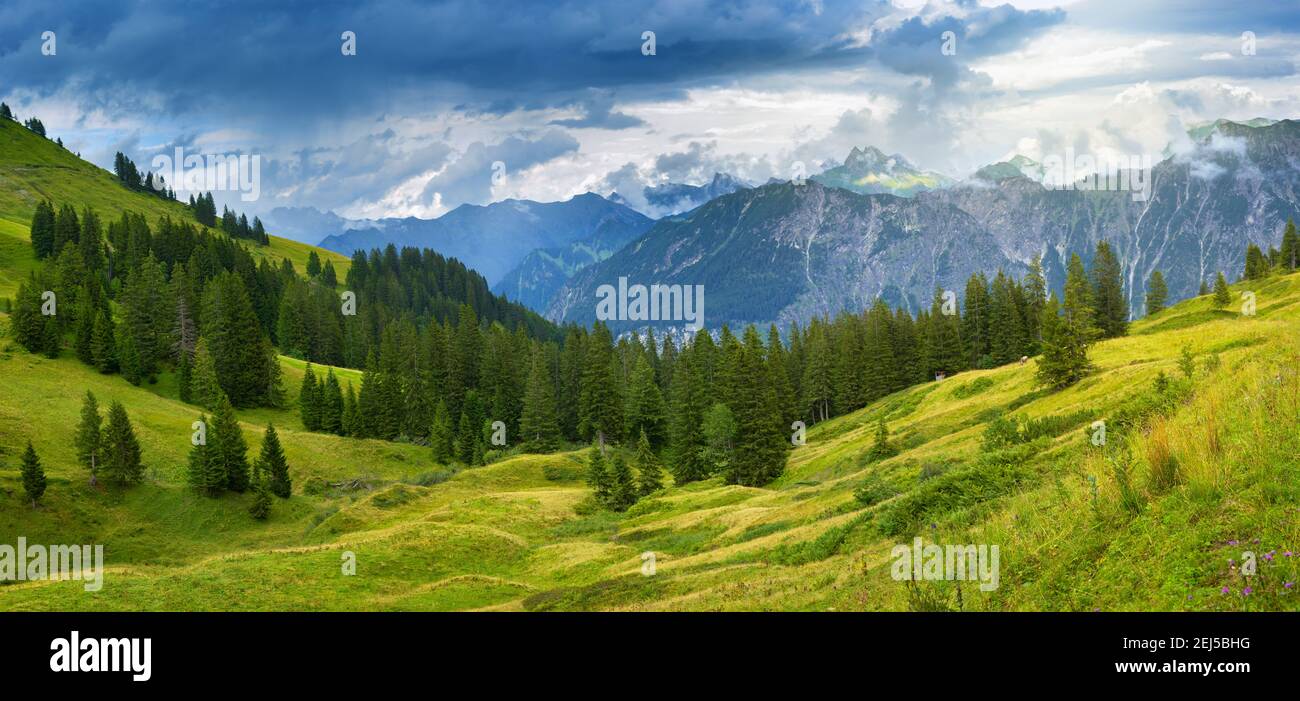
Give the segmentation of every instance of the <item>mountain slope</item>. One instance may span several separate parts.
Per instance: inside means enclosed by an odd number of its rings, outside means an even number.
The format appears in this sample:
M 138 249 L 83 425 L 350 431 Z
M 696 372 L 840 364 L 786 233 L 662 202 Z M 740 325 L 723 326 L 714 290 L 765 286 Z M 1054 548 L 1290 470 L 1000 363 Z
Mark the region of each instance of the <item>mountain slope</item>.
M 1279 244 L 1286 219 L 1300 215 L 1300 121 L 1286 120 L 1258 127 L 1219 121 L 1192 152 L 1168 158 L 1152 167 L 1150 195 L 1146 201 L 1134 200 L 1132 191 L 1049 190 L 1027 177 L 1011 174 L 990 186 L 988 182 L 967 184 L 917 196 L 957 207 L 970 215 L 995 238 L 1004 256 L 1023 263 L 1041 254 L 1051 288 L 1060 290 L 1070 253 L 1079 253 L 1088 261 L 1099 239 L 1108 240 L 1122 263 L 1125 289 L 1132 310 L 1140 310 L 1151 271 L 1162 270 L 1172 299 L 1185 299 L 1196 294 L 1203 280 L 1211 283 L 1220 270 L 1233 280 L 1241 274 L 1244 250 L 1249 242 L 1259 245 L 1266 252 Z
M 597 286 L 617 283 L 624 276 L 630 284 L 677 284 L 704 285 L 706 323 L 714 329 L 724 323 L 807 321 L 811 316 L 869 307 L 876 297 L 914 311 L 929 304 L 936 285 L 957 290 L 971 273 L 994 265 L 1020 274 L 1022 267 L 1001 255 L 994 239 L 971 217 L 955 207 L 933 201 L 882 194 L 862 195 L 810 181 L 804 184 L 776 183 L 723 196 L 684 215 L 660 220 L 650 231 L 608 259 L 579 272 L 553 299 L 546 315 L 556 321 L 594 322 Z M 615 324 L 614 328 L 631 328 L 631 323 Z
M 386 246 L 430 248 L 447 257 L 454 257 L 483 274 L 493 285 L 535 249 L 554 249 L 592 238 L 602 231 L 632 233 L 643 229 L 648 220 L 641 214 L 588 192 L 563 202 L 541 203 L 525 200 L 505 200 L 484 206 L 463 205 L 436 219 L 405 218 L 380 220 L 368 228 L 350 230 L 340 235 L 329 236 L 320 242 L 321 247 L 344 254 Z
M 604 260 L 650 227 L 653 222 L 646 217 L 641 221 L 605 220 L 591 236 L 561 247 L 533 250 L 518 265 L 503 276 L 493 288 L 494 292 L 539 311 L 544 311 L 557 290 L 564 286 L 575 272 L 591 264 Z
M 1044 393 L 1033 384 L 1034 362 L 968 373 L 898 392 L 857 412 L 811 427 L 807 445 L 792 452 L 785 477 L 763 490 L 724 485 L 715 479 L 659 492 L 627 513 L 576 514 L 585 494 L 582 453 L 515 457 L 434 483 L 417 473 L 436 470 L 421 447 L 303 433 L 289 412 L 240 412 L 255 449 L 261 424 L 274 419 L 289 456 L 296 494 L 261 525 L 248 518 L 243 498 L 204 499 L 187 492 L 180 479 L 194 409 L 172 401 L 169 376 L 151 390 L 103 377 L 70 359 L 52 361 L 0 347 L 0 375 L 16 378 L 0 401 L 0 532 L 38 542 L 105 542 L 109 568 L 102 592 L 87 594 L 76 581 L 19 583 L 0 587 L 0 610 L 452 610 L 894 610 L 956 608 L 967 610 L 1292 610 L 1297 605 L 1284 585 L 1300 576 L 1300 562 L 1283 554 L 1300 550 L 1300 475 L 1293 468 L 1300 430 L 1300 273 L 1260 283 L 1257 317 L 1213 309 L 1208 298 L 1191 300 L 1134 324 L 1132 336 L 1100 343 L 1092 353 L 1098 372 L 1063 392 Z M 88 488 L 67 439 L 31 427 L 73 420 L 84 388 L 126 403 L 140 433 L 150 477 L 144 486 L 122 493 Z M 918 535 L 931 543 L 1000 545 L 999 588 L 983 593 L 972 583 L 925 582 L 913 588 L 891 578 L 892 549 Z M 34 511 L 20 497 L 17 450 L 31 435 L 51 477 L 44 507 Z M 1052 420 L 1039 439 L 1000 452 L 981 449 L 981 437 L 992 418 Z M 1148 462 L 1162 450 L 1178 459 L 1180 478 L 1171 489 L 1150 486 Z M 1245 549 L 1277 555 L 1249 582 L 1227 564 Z M 900 453 L 873 463 L 867 456 L 880 417 Z M 1126 508 L 1111 462 L 1126 466 L 1138 508 Z M 1108 420 L 1111 456 L 1090 444 L 1090 422 Z M 358 478 L 363 486 L 297 494 L 297 486 Z M 1194 378 L 1182 381 L 1177 359 L 1184 345 L 1196 356 Z M 1158 374 L 1174 379 L 1165 395 L 1151 399 Z M 356 556 L 357 576 L 340 574 L 343 554 Z M 655 574 L 643 576 L 644 552 L 655 552 Z M 290 363 L 288 385 L 296 387 L 302 369 Z
M 159 217 L 168 216 L 175 220 L 194 221 L 187 205 L 127 189 L 110 173 L 78 157 L 52 141 L 39 137 L 14 121 L 0 120 L 0 296 L 10 296 L 16 290 L 18 281 L 3 271 L 36 264 L 27 230 L 37 203 L 48 198 L 57 206 L 66 203 L 75 204 L 79 214 L 82 206 L 89 206 L 102 215 L 110 213 L 115 218 L 125 211 L 141 213 L 153 224 Z M 290 260 L 298 271 L 304 271 L 311 251 L 333 262 L 339 279 L 344 279 L 350 266 L 349 258 L 304 244 L 272 235 L 270 246 L 248 246 L 255 259 L 267 258 L 276 263 L 283 258 Z

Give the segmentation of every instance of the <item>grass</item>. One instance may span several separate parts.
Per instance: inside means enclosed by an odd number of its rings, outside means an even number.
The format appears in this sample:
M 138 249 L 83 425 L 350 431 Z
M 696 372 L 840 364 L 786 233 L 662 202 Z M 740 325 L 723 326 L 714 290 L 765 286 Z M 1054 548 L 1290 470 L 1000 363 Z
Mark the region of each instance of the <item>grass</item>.
M 176 399 L 174 377 L 137 388 L 70 359 L 45 360 L 0 340 L 0 542 L 104 543 L 108 569 L 102 591 L 87 594 L 76 581 L 0 585 L 0 610 L 902 610 L 956 607 L 956 593 L 949 583 L 904 585 L 890 577 L 891 548 L 918 536 L 931 543 L 1000 545 L 1002 586 L 992 592 L 962 589 L 962 610 L 1297 610 L 1300 540 L 1300 274 L 1249 283 L 1259 299 L 1256 317 L 1211 308 L 1209 298 L 1194 298 L 1133 324 L 1131 336 L 1101 342 L 1092 351 L 1097 372 L 1066 391 L 1046 392 L 1034 384 L 1035 362 L 976 371 L 898 392 L 850 415 L 813 425 L 780 479 L 763 489 L 729 486 L 716 479 L 666 488 L 624 513 L 586 512 L 581 450 L 548 455 L 506 454 L 491 465 L 466 470 L 435 464 L 425 447 L 307 433 L 293 408 L 240 411 L 251 451 L 259 448 L 266 423 L 275 423 L 292 469 L 294 498 L 276 502 L 266 523 L 249 519 L 247 494 L 204 499 L 183 487 L 190 423 L 201 411 Z M 33 266 L 25 224 L 36 196 L 69 197 L 76 193 L 53 190 L 56 169 L 79 168 L 88 203 L 126 203 L 153 214 L 170 205 L 125 192 L 110 178 L 46 150 L 26 156 L 41 167 L 14 169 L 3 147 L 13 125 L 0 125 L 0 297 Z M 123 401 L 136 427 L 147 468 L 146 483 L 128 491 L 89 486 L 69 441 L 87 388 L 103 403 Z M 21 495 L 18 454 L 29 438 L 42 457 L 50 484 L 36 510 Z M 899 454 L 875 462 L 863 459 L 882 417 Z M 305 363 L 281 358 L 290 401 L 295 399 Z M 1013 438 L 986 446 L 985 433 L 1000 417 L 1015 423 Z M 1185 345 L 1195 356 L 1193 378 L 1184 379 L 1177 362 Z M 301 260 L 309 248 L 278 241 L 269 249 Z M 1258 560 L 1259 574 L 1247 581 L 1238 571 L 1248 551 Z M 1106 421 L 1106 444 L 1092 444 L 1094 420 Z M 655 552 L 655 575 L 642 575 L 645 552 Z M 357 371 L 336 369 L 342 382 L 361 382 Z M 1152 383 L 1162 371 L 1170 387 L 1157 396 Z

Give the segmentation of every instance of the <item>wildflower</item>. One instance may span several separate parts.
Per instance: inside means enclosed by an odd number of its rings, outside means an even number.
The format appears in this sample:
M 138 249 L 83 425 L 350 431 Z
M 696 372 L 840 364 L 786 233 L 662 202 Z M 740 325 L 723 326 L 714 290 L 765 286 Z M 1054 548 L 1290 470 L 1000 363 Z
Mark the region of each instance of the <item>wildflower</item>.
M 1234 539 L 1228 541 L 1228 545 L 1235 546 L 1239 544 L 1239 541 L 1238 541 Z
M 1274 555 L 1272 554 L 1276 551 L 1272 551 L 1268 553 L 1265 553 L 1264 558 L 1265 560 L 1270 562 L 1274 559 Z
M 1292 589 L 1294 586 L 1294 582 L 1287 582 L 1283 584 L 1286 589 Z
M 1228 586 L 1223 586 L 1221 589 L 1221 594 L 1225 595 L 1229 593 L 1230 591 Z
M 1286 551 L 1284 554 L 1285 557 L 1291 557 L 1293 556 L 1293 552 L 1291 551 Z
M 1253 588 L 1248 586 L 1243 589 L 1243 595 L 1248 596 L 1252 594 L 1253 592 Z

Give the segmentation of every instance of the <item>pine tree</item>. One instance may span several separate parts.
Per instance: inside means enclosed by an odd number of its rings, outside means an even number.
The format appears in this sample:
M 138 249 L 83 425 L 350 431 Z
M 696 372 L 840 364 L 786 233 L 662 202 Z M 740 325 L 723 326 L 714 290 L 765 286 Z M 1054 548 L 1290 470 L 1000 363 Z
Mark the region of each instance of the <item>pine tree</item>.
M 645 433 L 655 446 L 661 444 L 666 436 L 666 411 L 662 395 L 655 381 L 653 369 L 644 354 L 637 354 L 636 363 L 627 397 L 625 435 L 629 437 Z
M 580 435 L 585 439 L 595 439 L 599 443 L 618 439 L 623 427 L 623 412 L 619 394 L 618 377 L 614 371 L 614 365 L 617 359 L 613 351 L 612 337 L 607 327 L 602 322 L 596 322 L 585 348 L 580 403 Z
M 12 326 L 15 339 L 30 353 L 42 353 L 46 350 L 47 339 L 45 330 L 47 317 L 42 314 L 42 293 L 43 285 L 39 283 L 33 273 L 28 279 L 19 284 L 12 318 Z
M 207 430 L 210 425 L 206 415 L 201 415 L 199 419 L 204 428 L 203 440 L 192 445 L 188 458 L 187 482 L 190 486 L 203 495 L 211 497 L 217 496 L 225 489 L 227 478 L 219 453 L 215 446 L 209 444 L 207 437 Z
M 317 388 L 317 384 L 314 372 L 310 363 L 306 364 L 299 395 L 300 416 L 305 429 L 309 431 L 318 431 L 321 427 L 321 411 L 320 398 Z
M 1089 303 L 1093 310 L 1094 323 L 1104 338 L 1120 337 L 1127 333 L 1129 311 L 1122 284 L 1122 268 L 1107 241 L 1098 242 L 1090 271 L 1091 287 L 1089 297 Z
M 761 486 L 776 478 L 784 469 L 788 444 L 774 390 L 769 383 L 758 382 L 737 397 L 735 403 L 736 433 L 735 456 L 725 476 L 728 483 L 749 486 Z M 761 378 L 765 375 L 764 350 L 756 330 L 751 324 L 745 331 L 739 366 L 739 377 Z
M 1161 271 L 1157 270 L 1152 272 L 1148 283 L 1146 297 L 1146 315 L 1151 316 L 1161 311 L 1165 308 L 1168 297 L 1168 289 Z
M 249 508 L 250 515 L 256 520 L 262 521 L 269 517 L 272 505 L 271 492 L 268 486 L 268 480 L 263 466 L 259 460 L 256 465 L 256 473 L 252 486 L 254 494 L 254 498 Z
M 702 428 L 704 414 L 708 406 L 708 391 L 704 383 L 700 357 L 697 351 L 701 336 L 697 336 L 697 341 L 688 346 L 684 345 L 673 372 L 672 384 L 670 388 L 672 410 L 669 419 L 669 456 L 672 473 L 677 484 L 683 484 L 704 478 L 708 473 L 703 454 L 705 440 Z
M 38 259 L 44 259 L 53 255 L 55 239 L 55 214 L 52 204 L 46 200 L 38 202 L 34 213 L 30 229 L 30 237 L 35 254 Z
M 463 403 L 463 407 L 458 426 L 456 442 L 456 454 L 459 461 L 466 465 L 482 465 L 483 448 L 483 427 L 486 420 L 480 397 L 477 390 L 470 390 L 467 394 Z
M 103 447 L 102 419 L 96 398 L 91 391 L 87 390 L 83 403 L 80 421 L 74 441 L 76 446 L 78 460 L 90 475 L 89 481 L 92 486 L 96 484 L 96 475 L 100 465 Z
M 520 421 L 520 436 L 523 442 L 524 449 L 530 452 L 552 452 L 558 448 L 560 434 L 553 381 L 541 349 L 533 349 L 523 404 L 523 409 Z
M 218 400 L 208 438 L 214 446 L 217 458 L 225 475 L 225 487 L 231 491 L 242 493 L 250 487 L 249 467 L 247 459 L 247 445 L 233 407 L 228 398 L 223 395 Z
M 889 443 L 888 436 L 888 430 L 883 416 L 878 419 L 877 430 L 874 437 L 873 443 L 867 455 L 868 462 L 874 462 L 888 458 L 896 454 L 897 450 Z
M 638 492 L 640 496 L 646 496 L 663 488 L 663 474 L 661 466 L 650 445 L 647 435 L 642 431 L 638 440 L 636 454 L 636 462 L 638 470 Z
M 357 397 L 350 379 L 343 400 L 343 410 L 341 416 L 341 426 L 340 435 L 348 436 L 352 436 L 356 435 L 357 415 Z
M 1283 237 L 1279 254 L 1282 266 L 1289 271 L 1293 271 L 1300 267 L 1300 237 L 1297 232 L 1293 219 L 1288 218 Z
M 267 406 L 277 408 L 284 407 L 286 400 L 286 395 L 283 378 L 283 373 L 277 352 L 269 343 L 265 343 L 266 353 L 265 353 L 267 369 L 267 387 L 264 402 Z
M 602 505 L 607 505 L 610 501 L 613 485 L 611 475 L 606 467 L 604 457 L 600 448 L 594 445 L 590 449 L 586 477 L 587 485 L 592 488 L 595 500 Z
M 215 410 L 224 393 L 218 381 L 215 364 L 209 351 L 207 342 L 205 338 L 200 337 L 196 345 L 194 357 L 194 367 L 192 371 L 190 396 L 195 403 L 210 410 Z
M 281 445 L 273 425 L 268 424 L 262 446 L 259 460 L 266 471 L 265 479 L 269 480 L 268 489 L 275 495 L 281 498 L 289 498 L 292 490 L 292 485 L 287 462 Z
M 28 440 L 25 452 L 22 457 L 21 472 L 21 478 L 25 494 L 32 504 L 32 508 L 36 508 L 37 502 L 45 492 L 47 483 L 45 475 L 38 456 L 30 440 Z
M 315 250 L 311 250 L 308 259 L 306 266 L 306 273 L 309 278 L 314 278 L 321 274 L 321 264 L 320 259 Z
M 117 371 L 118 367 L 116 343 L 116 330 L 107 307 L 104 307 L 97 313 L 93 330 L 92 351 L 95 366 L 102 374 L 109 374 Z
M 1198 293 L 1198 296 L 1205 296 L 1210 294 L 1210 289 L 1207 282 L 1205 280 L 1201 280 Z
M 1260 248 L 1252 243 L 1247 245 L 1245 257 L 1245 266 L 1243 278 L 1247 280 L 1255 280 L 1267 277 L 1269 270 L 1269 263 L 1265 258 Z
M 1041 262 L 1041 257 L 1035 256 L 1030 265 L 1030 269 L 1024 280 L 1022 285 L 1026 302 L 1025 316 L 1026 326 L 1026 333 L 1029 340 L 1028 356 L 1037 354 L 1041 341 L 1041 327 L 1042 311 L 1046 303 L 1047 297 L 1046 282 Z
M 139 483 L 143 478 L 143 466 L 141 462 L 141 450 L 125 408 L 120 402 L 115 401 L 111 404 L 108 414 L 108 424 L 105 430 L 103 441 L 103 466 L 100 470 L 106 481 L 113 485 L 124 486 Z
M 317 389 L 319 399 L 320 429 L 330 433 L 341 434 L 342 430 L 343 398 L 341 388 L 331 366 L 327 371 L 327 375 L 324 384 Z
M 634 480 L 631 470 L 623 456 L 621 451 L 616 450 L 610 463 L 610 477 L 611 485 L 608 506 L 614 511 L 625 511 L 637 501 L 637 486 Z
M 446 464 L 452 460 L 455 434 L 448 409 L 445 401 L 440 400 L 435 410 L 433 422 L 430 429 L 429 438 L 434 461 L 440 464 Z
M 1227 281 L 1222 272 L 1218 272 L 1216 278 L 1214 288 L 1213 305 L 1217 308 L 1223 308 L 1230 304 L 1232 300 Z

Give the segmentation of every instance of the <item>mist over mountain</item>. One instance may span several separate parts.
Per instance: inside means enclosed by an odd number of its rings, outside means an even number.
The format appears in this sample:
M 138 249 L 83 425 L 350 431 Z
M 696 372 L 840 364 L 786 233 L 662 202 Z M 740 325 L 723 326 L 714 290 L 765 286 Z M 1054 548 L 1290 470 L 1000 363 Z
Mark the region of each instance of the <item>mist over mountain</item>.
M 750 186 L 749 184 L 729 174 L 719 172 L 714 174 L 710 181 L 701 185 L 668 182 L 644 187 L 639 192 L 631 193 L 626 197 L 618 192 L 611 193 L 609 200 L 627 205 L 653 218 L 688 211 L 716 198 Z
M 707 325 L 805 321 L 815 316 L 865 308 L 877 297 L 912 311 L 928 305 L 936 286 L 960 292 L 972 272 L 1023 274 L 1032 258 L 1041 255 L 1050 289 L 1061 290 L 1069 256 L 1076 252 L 1088 262 L 1099 240 L 1108 240 L 1122 263 L 1126 296 L 1135 315 L 1140 308 L 1151 271 L 1161 270 L 1174 300 L 1191 297 L 1219 271 L 1236 280 L 1247 243 L 1277 247 L 1286 220 L 1300 212 L 1300 122 L 1289 120 L 1252 126 L 1220 120 L 1184 152 L 1171 156 L 1153 166 L 1145 201 L 1132 191 L 1051 189 L 1030 176 L 1041 175 L 1042 166 L 1023 156 L 984 168 L 971 180 L 905 198 L 883 193 L 862 194 L 826 184 L 884 165 L 879 150 L 858 151 L 835 177 L 813 177 L 804 186 L 782 181 L 720 197 L 686 214 L 664 219 L 615 255 L 578 273 L 552 300 L 545 313 L 555 322 L 594 322 L 597 287 L 603 284 L 678 284 L 705 285 Z M 617 322 L 615 328 L 631 328 L 645 323 Z
M 561 249 L 582 241 L 618 241 L 644 230 L 648 220 L 634 210 L 593 193 L 586 193 L 562 202 L 541 203 L 528 200 L 505 200 L 487 205 L 463 205 L 436 219 L 404 218 L 381 219 L 368 226 L 325 237 L 320 243 L 321 247 L 348 255 L 355 251 L 382 248 L 390 244 L 433 249 L 445 256 L 457 258 L 495 284 L 536 249 Z

